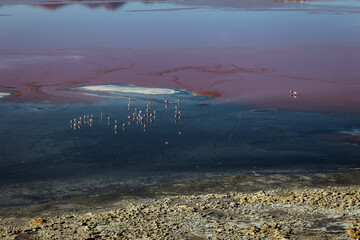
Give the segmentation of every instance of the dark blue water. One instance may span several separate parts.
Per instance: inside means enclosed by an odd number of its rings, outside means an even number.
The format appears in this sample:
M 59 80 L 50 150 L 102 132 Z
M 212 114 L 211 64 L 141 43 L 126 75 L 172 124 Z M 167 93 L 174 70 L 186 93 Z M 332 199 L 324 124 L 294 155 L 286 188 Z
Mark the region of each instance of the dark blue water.
M 0 185 L 19 182 L 43 181 L 74 176 L 84 176 L 88 177 L 92 174 L 106 174 L 110 171 L 126 178 L 174 173 L 211 173 L 263 171 L 321 171 L 336 170 L 340 167 L 353 167 L 359 165 L 360 149 L 358 145 L 343 142 L 334 137 L 342 131 L 353 131 L 359 128 L 359 116 L 332 115 L 289 111 L 273 109 L 254 109 L 242 106 L 227 104 L 211 104 L 211 99 L 184 94 L 180 96 L 158 96 L 151 99 L 132 95 L 130 107 L 128 97 L 116 98 L 90 104 L 55 105 L 19 104 L 6 104 L 0 105 L 2 116 L 0 120 Z M 145 113 L 149 100 L 151 111 L 158 111 L 149 126 L 137 125 L 135 120 L 128 119 L 137 107 Z M 92 125 L 82 123 L 81 128 L 74 129 L 69 122 L 73 118 L 94 114 Z M 181 119 L 174 119 L 176 105 L 182 113 Z M 118 133 L 115 132 L 114 120 L 118 120 Z M 166 109 L 164 100 L 170 101 Z M 177 101 L 178 97 L 182 98 L 180 106 Z M 122 123 L 128 125 L 123 129 Z M 111 121 L 106 120 L 110 115 Z

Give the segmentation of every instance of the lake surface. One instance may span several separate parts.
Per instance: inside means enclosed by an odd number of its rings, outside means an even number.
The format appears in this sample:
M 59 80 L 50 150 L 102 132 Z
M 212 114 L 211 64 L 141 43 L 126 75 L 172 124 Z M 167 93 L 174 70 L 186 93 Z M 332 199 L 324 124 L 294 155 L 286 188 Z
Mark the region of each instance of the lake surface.
M 130 1 L 125 2 L 107 1 L 5 1 L 0 1 L 0 190 L 0 207 L 26 205 L 64 199 L 84 194 L 113 193 L 127 187 L 154 184 L 163 184 L 189 179 L 247 173 L 348 171 L 359 167 L 360 151 L 360 21 L 360 1 L 203 1 L 199 0 L 150 2 Z

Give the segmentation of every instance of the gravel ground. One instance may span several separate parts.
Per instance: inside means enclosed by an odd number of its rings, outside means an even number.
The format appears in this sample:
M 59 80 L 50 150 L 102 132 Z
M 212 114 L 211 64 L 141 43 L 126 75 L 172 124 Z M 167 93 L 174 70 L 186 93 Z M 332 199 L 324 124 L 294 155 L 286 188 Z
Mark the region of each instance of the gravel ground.
M 110 201 L 101 196 L 80 198 L 67 202 L 55 203 L 33 207 L 7 209 L 0 212 L 0 239 L 194 239 L 353 239 L 360 239 L 360 211 L 359 172 L 301 175 L 251 175 L 200 180 L 173 184 L 166 186 L 151 186 L 146 190 L 157 197 L 128 197 Z

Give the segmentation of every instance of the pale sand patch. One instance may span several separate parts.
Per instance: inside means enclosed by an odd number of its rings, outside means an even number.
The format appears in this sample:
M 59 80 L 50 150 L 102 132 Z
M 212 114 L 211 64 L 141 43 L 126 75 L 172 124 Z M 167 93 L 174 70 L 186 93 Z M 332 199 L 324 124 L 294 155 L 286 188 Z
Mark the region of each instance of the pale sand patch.
M 2 98 L 9 97 L 11 94 L 12 93 L 4 92 L 0 92 L 0 98 Z
M 167 88 L 154 88 L 148 87 L 130 86 L 110 85 L 93 85 L 91 86 L 87 86 L 76 88 L 76 89 L 84 91 L 101 92 L 122 93 L 131 93 L 149 95 L 169 95 L 178 93 L 180 92 L 173 89 Z

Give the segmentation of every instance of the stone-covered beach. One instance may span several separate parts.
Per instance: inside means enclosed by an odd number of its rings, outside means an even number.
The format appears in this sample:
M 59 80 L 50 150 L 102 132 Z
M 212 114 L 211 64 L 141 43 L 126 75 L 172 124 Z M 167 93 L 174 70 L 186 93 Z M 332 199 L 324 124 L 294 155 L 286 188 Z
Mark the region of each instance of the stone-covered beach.
M 70 201 L 54 202 L 38 206 L 1 210 L 0 239 L 195 239 L 358 239 L 360 235 L 360 195 L 359 188 L 360 172 L 354 172 L 314 174 L 301 174 L 241 175 L 243 176 L 213 178 L 188 182 L 180 182 L 172 185 L 150 186 L 143 190 L 144 196 L 131 195 L 119 197 L 98 195 L 80 197 Z

